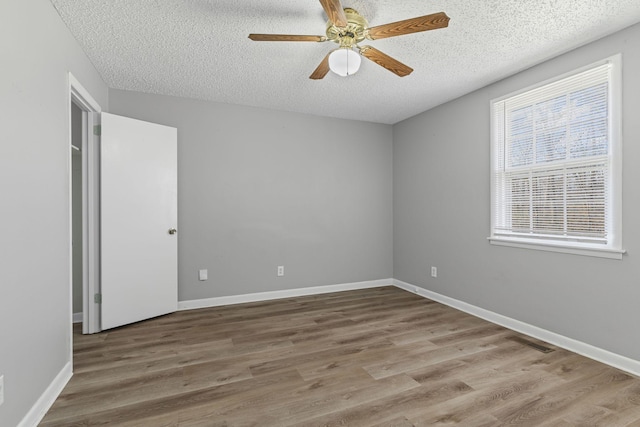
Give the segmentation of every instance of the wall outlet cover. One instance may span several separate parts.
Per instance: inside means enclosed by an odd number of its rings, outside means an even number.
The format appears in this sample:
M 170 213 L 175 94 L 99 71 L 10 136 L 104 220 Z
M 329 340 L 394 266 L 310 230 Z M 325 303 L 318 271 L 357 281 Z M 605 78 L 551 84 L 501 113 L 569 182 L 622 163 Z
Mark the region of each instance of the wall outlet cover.
M 200 269 L 199 272 L 199 279 L 200 281 L 204 281 L 208 280 L 208 270 L 206 269 Z

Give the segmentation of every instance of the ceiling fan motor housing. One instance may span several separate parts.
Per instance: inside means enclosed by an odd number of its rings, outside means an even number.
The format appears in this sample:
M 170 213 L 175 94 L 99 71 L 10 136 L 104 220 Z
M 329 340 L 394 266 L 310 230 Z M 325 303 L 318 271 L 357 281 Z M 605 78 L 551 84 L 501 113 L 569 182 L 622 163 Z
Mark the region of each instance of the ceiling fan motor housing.
M 344 27 L 338 27 L 332 22 L 328 20 L 326 34 L 328 40 L 338 43 L 342 47 L 351 48 L 358 43 L 366 39 L 366 33 L 368 29 L 368 21 L 355 10 L 351 8 L 343 8 L 347 19 L 347 25 Z

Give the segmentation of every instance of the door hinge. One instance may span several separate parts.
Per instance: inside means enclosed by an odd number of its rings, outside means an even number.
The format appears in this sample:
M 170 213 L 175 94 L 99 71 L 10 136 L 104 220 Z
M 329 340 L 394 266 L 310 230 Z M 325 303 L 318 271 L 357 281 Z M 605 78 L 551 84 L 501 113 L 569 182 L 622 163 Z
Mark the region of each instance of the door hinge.
M 101 134 L 101 125 L 94 125 L 93 128 L 93 134 L 96 136 L 100 136 Z
M 100 293 L 96 293 L 95 295 L 94 293 L 94 303 L 99 304 L 103 303 L 102 302 L 102 295 Z

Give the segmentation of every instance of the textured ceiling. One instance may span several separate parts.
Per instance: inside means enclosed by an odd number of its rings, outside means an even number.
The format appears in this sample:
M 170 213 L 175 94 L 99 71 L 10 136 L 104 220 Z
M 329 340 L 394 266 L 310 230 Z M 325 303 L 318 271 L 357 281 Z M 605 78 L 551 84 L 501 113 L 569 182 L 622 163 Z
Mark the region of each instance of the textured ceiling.
M 365 42 L 415 69 L 411 75 L 401 78 L 364 58 L 359 73 L 343 78 L 330 72 L 322 81 L 307 78 L 328 52 L 337 46 L 330 42 L 253 42 L 247 38 L 249 33 L 305 34 L 323 35 L 327 18 L 318 0 L 51 0 L 62 18 L 110 88 L 185 97 L 326 116 L 393 124 L 557 55 L 640 21 L 640 0 L 403 0 L 342 0 L 343 7 L 353 7 L 374 26 L 443 11 L 451 18 L 449 28 Z

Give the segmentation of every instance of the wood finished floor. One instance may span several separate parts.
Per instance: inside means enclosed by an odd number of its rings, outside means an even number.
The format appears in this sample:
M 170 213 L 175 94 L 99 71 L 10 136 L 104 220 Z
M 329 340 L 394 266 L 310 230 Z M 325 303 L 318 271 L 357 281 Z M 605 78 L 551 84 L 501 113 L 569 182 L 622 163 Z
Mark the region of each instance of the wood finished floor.
M 544 344 L 456 310 L 393 287 L 379 288 L 180 312 L 94 335 L 74 334 L 74 376 L 45 417 L 40 426 L 84 426 L 93 425 L 194 427 L 199 426 L 490 426 L 515 425 L 532 426 L 640 426 L 640 379 L 551 345 L 554 351 L 545 354 L 512 338 L 517 337 Z

